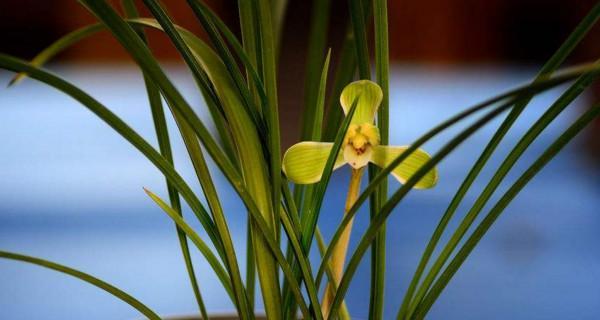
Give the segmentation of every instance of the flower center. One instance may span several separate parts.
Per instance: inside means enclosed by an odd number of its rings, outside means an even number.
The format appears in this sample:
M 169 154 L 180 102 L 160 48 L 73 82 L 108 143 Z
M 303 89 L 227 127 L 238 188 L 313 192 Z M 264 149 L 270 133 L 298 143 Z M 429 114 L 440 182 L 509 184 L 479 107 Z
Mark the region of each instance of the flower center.
M 353 168 L 357 169 L 366 165 L 371 158 L 372 152 L 372 147 L 379 145 L 380 140 L 379 131 L 375 126 L 369 123 L 365 123 L 361 124 L 352 124 L 349 128 L 344 141 L 344 158 Z

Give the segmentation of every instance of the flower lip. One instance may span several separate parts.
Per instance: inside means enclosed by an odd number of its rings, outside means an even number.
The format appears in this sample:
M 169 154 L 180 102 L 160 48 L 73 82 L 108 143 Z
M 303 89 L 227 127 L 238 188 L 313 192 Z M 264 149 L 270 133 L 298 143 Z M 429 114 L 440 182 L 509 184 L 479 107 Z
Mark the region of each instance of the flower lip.
M 372 148 L 379 145 L 380 140 L 378 128 L 370 123 L 364 123 L 360 124 L 352 124 L 349 128 L 344 141 L 344 151 L 343 149 L 344 160 L 350 164 L 353 168 L 357 169 L 363 167 L 371 160 L 373 151 Z

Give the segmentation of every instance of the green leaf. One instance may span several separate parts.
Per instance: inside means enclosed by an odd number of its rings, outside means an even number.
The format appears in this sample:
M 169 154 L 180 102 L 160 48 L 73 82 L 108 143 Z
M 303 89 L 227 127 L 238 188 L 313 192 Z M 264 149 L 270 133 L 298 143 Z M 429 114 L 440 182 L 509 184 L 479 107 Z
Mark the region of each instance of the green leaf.
M 381 88 L 383 93 L 383 97 L 381 105 L 378 112 L 377 125 L 380 131 L 381 145 L 389 145 L 389 139 L 389 48 L 387 0 L 373 0 L 374 33 L 375 55 L 375 73 L 376 81 Z M 371 279 L 369 311 L 369 319 L 383 319 L 386 266 L 386 229 L 384 225 L 372 245 L 371 254 Z M 370 199 L 370 203 L 369 210 L 371 219 L 376 216 L 387 199 L 388 191 L 388 182 L 381 183 L 377 190 Z M 371 165 L 368 170 L 369 174 L 369 182 L 373 179 L 379 171 L 376 167 Z
M 378 175 L 372 181 L 345 216 L 333 237 L 319 269 L 316 281 L 319 285 L 322 278 L 325 265 L 331 255 L 331 248 L 335 246 L 343 230 L 353 218 L 361 204 L 365 201 L 378 185 L 391 171 L 396 166 L 420 146 L 437 134 L 466 117 L 496 102 L 504 100 L 508 97 L 517 96 L 518 98 L 511 99 L 492 110 L 458 135 L 447 144 L 407 181 L 386 203 L 379 214 L 373 218 L 371 223 L 361 240 L 347 267 L 333 302 L 331 311 L 334 315 L 340 306 L 352 278 L 364 254 L 369 247 L 397 203 L 402 200 L 414 185 L 430 170 L 469 136 L 504 111 L 513 106 L 515 102 L 528 97 L 532 93 L 547 89 L 569 79 L 573 79 L 573 75 L 592 70 L 598 70 L 598 66 L 586 67 L 577 70 L 565 73 L 552 79 L 544 80 L 538 83 L 516 89 L 500 95 L 468 109 L 451 118 L 434 128 L 414 143 Z
M 235 293 L 236 305 L 241 319 L 254 319 L 254 311 L 250 310 L 237 261 L 231 236 L 213 183 L 203 156 L 201 148 L 193 131 L 189 125 L 175 109 L 173 113 L 180 129 L 193 164 L 207 199 L 224 251 L 224 258 Z M 198 62 L 212 58 L 209 49 L 196 49 L 197 56 L 193 55 L 188 43 L 192 42 L 193 37 L 188 35 L 188 41 L 184 40 L 182 34 L 172 22 L 167 14 L 155 0 L 143 0 L 146 5 L 157 19 L 165 31 L 171 38 L 190 68 L 198 79 L 208 76 L 212 81 L 219 98 L 223 100 L 223 94 L 218 85 L 214 83 L 215 74 L 223 73 L 218 67 L 200 69 Z M 197 45 L 201 46 L 200 41 L 196 41 Z M 203 69 L 207 74 L 203 74 Z
M 340 98 L 340 102 L 345 114 L 347 115 L 349 109 L 355 99 L 359 97 L 358 102 L 357 109 L 351 123 L 354 124 L 373 123 L 379 106 L 382 100 L 383 94 L 381 88 L 374 82 L 367 80 L 360 80 L 351 83 L 346 86 L 342 92 Z
M 329 69 L 329 65 L 331 56 L 331 50 L 329 50 L 322 67 L 321 76 L 318 89 L 318 93 L 314 101 L 315 105 L 308 110 L 303 111 L 303 115 L 311 114 L 310 119 L 306 118 L 302 120 L 306 130 L 303 130 L 302 137 L 306 134 L 310 135 L 307 140 L 320 141 L 321 137 L 324 113 L 324 105 L 325 101 L 327 77 Z M 313 186 L 306 186 L 296 183 L 295 192 L 299 208 L 306 208 L 312 199 Z M 291 317 L 294 308 L 290 306 L 291 298 L 288 292 L 287 283 L 284 283 L 282 292 L 284 299 L 284 311 L 287 317 Z M 286 161 L 285 154 L 282 164 L 282 169 L 285 173 L 285 167 Z M 318 173 L 318 180 L 312 179 L 313 183 L 321 179 L 322 169 Z M 287 252 L 290 253 L 290 245 L 288 244 Z M 288 258 L 292 261 L 293 257 L 288 254 Z M 325 160 L 323 160 L 323 170 L 325 165 Z M 306 123 L 306 121 L 312 121 L 312 123 Z M 293 181 L 295 179 L 289 178 Z
M 370 13 L 365 12 L 371 8 L 367 4 L 371 1 L 367 0 L 349 0 L 350 17 L 353 30 L 353 34 L 356 42 L 355 46 L 360 78 L 363 79 L 370 79 L 371 76 L 370 71 L 370 58 L 368 48 L 368 42 L 366 28 L 367 30 L 366 23 L 367 17 L 370 16 Z
M 153 311 L 145 305 L 130 295 L 112 285 L 90 275 L 75 269 L 49 261 L 29 256 L 5 251 L 0 251 L 0 258 L 9 259 L 29 263 L 43 267 L 66 274 L 91 284 L 107 292 L 113 296 L 120 299 L 131 306 L 150 319 L 155 320 L 160 320 L 161 318 Z
M 408 316 L 410 316 L 437 276 L 441 269 L 463 237 L 500 184 L 517 161 L 524 152 L 550 123 L 577 97 L 599 76 L 598 72 L 591 72 L 582 76 L 564 93 L 557 100 L 530 128 L 511 151 L 494 174 L 487 185 L 481 192 L 474 204 L 467 213 L 434 263 L 415 296 L 413 303 L 409 309 Z M 600 67 L 600 59 L 596 64 Z
M 333 147 L 333 143 L 315 142 L 306 141 L 298 143 L 289 148 L 284 155 L 282 168 L 288 179 L 297 184 L 308 184 L 315 183 L 321 180 L 324 168 L 330 153 Z M 337 157 L 333 168 L 334 170 L 345 164 L 341 151 Z
M 406 183 L 406 181 L 432 157 L 421 149 L 418 149 L 412 153 L 390 173 L 401 183 Z M 374 147 L 372 162 L 383 168 L 389 165 L 391 162 L 408 149 L 408 146 L 387 146 L 382 145 Z M 413 187 L 417 189 L 424 189 L 431 188 L 436 185 L 438 178 L 438 172 L 435 168 L 429 172 Z
M 400 309 L 396 318 L 401 319 L 405 318 L 415 290 L 439 240 L 453 215 L 472 185 L 475 180 L 495 150 L 510 128 L 530 101 L 530 99 L 525 99 L 514 107 L 493 136 L 486 147 L 469 172 L 460 186 L 433 233 L 424 251 L 405 295 Z M 555 71 L 581 40 L 584 36 L 595 23 L 600 16 L 600 5 L 598 3 L 582 21 L 556 52 L 540 70 L 534 82 L 538 82 L 548 77 L 551 73 Z
M 104 106 L 83 91 L 62 79 L 40 69 L 30 66 L 22 61 L 12 57 L 0 54 L 0 67 L 19 72 L 27 72 L 31 77 L 47 84 L 69 95 L 81 103 L 112 128 L 135 147 L 159 169 L 168 181 L 182 196 L 186 201 L 202 223 L 214 246 L 218 249 L 221 245 L 216 235 L 216 230 L 210 217 L 195 194 L 173 167 L 171 163 L 160 154 L 146 141 L 117 116 Z M 207 260 L 213 259 L 208 255 Z
M 331 49 L 328 51 L 323 64 L 314 108 L 312 111 L 313 114 L 312 117 L 313 122 L 310 126 L 312 129 L 307 132 L 310 133 L 310 140 L 315 141 L 320 141 L 322 137 L 322 130 L 324 114 L 324 108 L 326 92 L 328 74 L 331 55 Z
M 414 317 L 416 319 L 423 319 L 431 307 L 450 280 L 492 225 L 511 202 L 539 171 L 567 145 L 575 136 L 589 125 L 594 120 L 600 116 L 600 105 L 596 105 L 585 113 L 551 144 L 544 152 L 517 180 L 504 194 L 498 201 L 467 240 L 438 279 L 416 310 Z
M 317 128 L 320 132 L 321 128 L 314 125 L 316 118 L 319 117 L 317 108 L 321 90 L 323 86 L 323 73 L 327 74 L 330 54 L 331 49 L 327 55 L 325 66 L 322 65 L 323 57 L 325 52 L 327 37 L 328 33 L 323 31 L 327 30 L 332 0 L 312 1 L 312 9 L 308 45 L 306 57 L 306 73 L 304 81 L 304 109 L 302 113 L 301 130 L 301 140 L 306 141 L 310 140 L 315 141 L 319 141 L 320 137 L 316 138 L 313 133 Z
M 337 228 L 335 233 L 331 240 L 317 273 L 316 282 L 320 285 L 324 273 L 326 264 L 332 253 L 331 248 L 335 246 L 342 232 L 357 212 L 360 207 L 369 197 L 375 190 L 381 182 L 385 180 L 392 170 L 408 157 L 414 151 L 431 139 L 455 124 L 484 109 L 495 105 L 496 103 L 503 102 L 500 106 L 496 106 L 494 112 L 502 111 L 508 109 L 516 102 L 529 97 L 529 95 L 538 93 L 560 85 L 573 79 L 587 72 L 596 71 L 600 70 L 597 66 L 584 65 L 571 68 L 567 71 L 558 73 L 554 77 L 542 80 L 533 84 L 526 85 L 503 93 L 480 103 L 465 110 L 450 118 L 433 128 L 411 144 L 408 149 L 393 161 L 376 176 L 363 191 Z
M 181 216 L 159 197 L 144 187 L 144 190 L 153 201 L 162 209 L 196 246 L 201 253 L 206 257 L 207 261 L 216 274 L 221 283 L 233 301 L 235 298 L 231 284 L 231 280 L 224 268 L 205 242 L 201 238 L 185 221 Z
M 77 42 L 105 29 L 103 25 L 99 24 L 93 24 L 73 31 L 62 37 L 35 56 L 30 63 L 31 65 L 39 67 L 44 64 L 66 48 Z M 15 75 L 15 76 L 11 81 L 9 85 L 16 85 L 27 77 L 26 73 L 21 72 Z
M 348 289 L 351 281 L 364 255 L 377 235 L 379 231 L 394 208 L 422 178 L 459 145 L 475 132 L 500 114 L 508 108 L 508 105 L 503 108 L 498 108 L 490 112 L 484 116 L 474 124 L 463 131 L 448 143 L 428 161 L 399 189 L 394 193 L 382 208 L 381 212 L 377 216 L 373 217 L 367 230 L 361 239 L 355 251 L 352 255 L 345 270 L 332 303 L 331 314 L 337 313 Z M 414 145 L 401 155 L 400 158 L 404 155 L 409 155 L 416 149 Z M 348 217 L 351 211 L 349 211 L 344 218 Z M 328 246 L 332 247 L 332 243 Z
M 251 122 L 240 113 L 235 100 L 227 100 L 230 105 L 230 121 L 240 121 L 231 124 L 231 128 L 241 152 L 241 165 L 247 166 L 244 170 L 244 180 L 242 181 L 235 168 L 224 156 L 215 143 L 200 120 L 180 94 L 166 77 L 156 62 L 149 53 L 147 48 L 132 34 L 133 30 L 128 27 L 109 6 L 101 2 L 92 2 L 88 0 L 81 0 L 99 17 L 110 27 L 113 33 L 128 50 L 140 65 L 160 87 L 171 107 L 182 114 L 183 118 L 189 123 L 215 161 L 246 205 L 258 229 L 255 243 L 263 243 L 257 252 L 257 261 L 273 261 L 270 266 L 266 266 L 270 271 L 261 274 L 259 262 L 259 273 L 262 285 L 269 283 L 277 282 L 275 259 L 280 264 L 285 276 L 289 278 L 291 274 L 291 270 L 277 244 L 270 236 L 273 231 L 269 226 L 274 224 L 263 219 L 262 214 L 274 216 L 268 196 L 268 183 L 265 183 L 264 167 L 261 160 L 256 161 L 256 157 L 262 156 L 260 151 L 260 143 L 252 136 L 257 133 L 246 128 L 252 128 Z M 263 296 L 268 295 L 267 299 L 276 299 L 278 289 L 269 291 L 263 290 Z M 220 98 L 237 99 L 234 95 L 227 93 L 233 91 L 226 91 Z M 204 61 L 208 67 L 224 68 L 219 60 L 215 66 Z M 295 295 L 299 292 L 296 281 L 292 287 Z M 232 88 L 227 83 L 216 82 L 224 88 Z M 219 72 L 213 76 L 221 77 L 227 74 Z M 301 294 L 296 297 L 302 299 Z M 265 245 L 271 252 L 265 249 Z
M 185 121 L 176 113 L 175 118 L 183 138 L 197 176 L 203 191 L 209 207 L 224 249 L 225 261 L 224 261 L 228 271 L 229 277 L 232 282 L 236 301 L 240 301 L 236 305 L 240 314 L 244 314 L 249 318 L 253 318 L 254 312 L 250 307 L 250 303 L 246 301 L 247 298 L 246 291 L 243 284 L 239 267 L 237 261 L 236 254 L 231 235 L 218 195 L 205 160 L 203 154 L 201 147 L 193 131 Z
M 169 136 L 160 93 L 159 89 L 152 82 L 145 74 L 144 80 L 156 133 L 158 140 L 160 152 L 172 165 L 173 159 Z M 205 304 L 201 294 L 197 279 L 195 273 L 194 266 L 190 256 L 189 247 L 185 233 L 176 225 L 178 239 L 194 295 L 202 317 L 206 319 L 208 316 Z M 178 214 L 182 217 L 181 205 L 179 195 L 176 189 L 167 181 L 167 188 L 171 205 Z M 122 0 L 122 6 L 126 14 L 130 18 L 137 18 L 139 15 L 137 9 L 133 0 Z M 144 31 L 139 31 L 140 36 L 146 43 L 147 41 Z
M 343 89 L 348 83 L 352 82 L 356 73 L 356 59 L 354 47 L 354 38 L 351 31 L 348 30 L 339 56 L 332 88 L 331 93 L 327 101 L 327 117 L 325 123 L 327 124 L 323 131 L 323 141 L 332 141 L 335 137 L 338 128 L 343 119 L 343 110 L 339 102 L 339 98 Z
M 224 40 L 219 33 L 216 24 L 219 20 L 206 5 L 199 1 L 195 0 L 188 0 L 188 3 L 208 34 L 217 51 L 216 52 L 222 61 L 235 85 L 241 99 L 261 134 L 266 134 L 262 117 L 258 111 L 260 107 L 256 106 L 254 101 L 251 97 L 250 91 L 246 85 L 246 82 L 233 55 L 229 50 Z M 254 83 L 258 86 L 257 90 L 261 98 L 260 103 L 265 104 L 268 102 L 264 92 L 264 88 L 260 79 L 254 68 L 247 58 L 244 52 L 238 48 L 238 56 L 250 72 L 249 75 L 253 76 Z M 232 47 L 236 48 L 237 39 L 231 34 L 229 39 Z M 221 23 L 221 29 L 225 32 L 229 31 L 225 25 Z
M 17 72 L 26 72 L 32 77 L 68 94 L 81 103 L 109 125 L 134 146 L 154 164 L 177 189 L 196 214 L 207 214 L 198 199 L 185 182 L 168 162 L 148 143 L 117 116 L 83 91 L 60 78 L 38 68 L 33 67 L 22 61 L 10 56 L 0 54 L 0 67 Z M 256 223 L 265 239 L 269 249 L 280 264 L 284 274 L 290 281 L 290 287 L 302 310 L 308 316 L 308 309 L 304 303 L 297 283 L 289 265 L 278 247 L 277 242 L 270 238 L 268 228 L 256 205 L 241 182 L 232 183 L 232 184 L 248 208 L 252 218 Z M 235 170 L 222 155 L 215 151 L 216 146 L 209 138 L 203 141 L 218 163 L 227 176 L 233 181 L 238 181 Z M 207 131 L 203 131 L 200 123 L 193 121 L 194 117 L 185 117 L 196 125 L 195 132 L 206 139 Z M 204 227 L 218 249 L 220 244 L 210 235 L 215 232 L 214 227 Z M 172 98 L 181 98 L 176 91 L 166 90 Z M 166 89 L 175 89 L 163 83 L 166 78 L 157 77 L 159 83 L 166 85 Z M 179 107 L 185 106 L 184 100 L 174 99 Z M 147 69 L 152 70 L 155 77 L 156 69 Z

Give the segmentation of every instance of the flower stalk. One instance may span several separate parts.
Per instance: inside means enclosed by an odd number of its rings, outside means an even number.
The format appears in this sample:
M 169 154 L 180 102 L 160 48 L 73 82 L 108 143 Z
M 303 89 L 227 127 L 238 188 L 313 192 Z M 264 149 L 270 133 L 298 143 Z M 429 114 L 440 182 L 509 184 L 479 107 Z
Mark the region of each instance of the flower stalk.
M 339 241 L 333 250 L 331 264 L 335 282 L 337 287 L 342 276 L 351 234 L 353 220 L 351 220 L 343 231 Z M 344 217 L 355 203 L 359 195 L 361 182 L 364 169 L 362 166 L 361 168 L 352 170 L 344 211 Z M 324 318 L 328 318 L 330 309 L 335 293 L 331 284 L 327 284 L 322 304 L 322 311 Z

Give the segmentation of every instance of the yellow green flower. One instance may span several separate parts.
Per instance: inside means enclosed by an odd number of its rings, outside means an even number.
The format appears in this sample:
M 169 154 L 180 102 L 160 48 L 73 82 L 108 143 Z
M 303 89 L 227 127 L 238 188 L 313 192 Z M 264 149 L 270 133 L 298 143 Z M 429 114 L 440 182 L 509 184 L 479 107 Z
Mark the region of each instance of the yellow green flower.
M 354 169 L 362 168 L 370 162 L 380 167 L 385 167 L 406 150 L 409 146 L 394 146 L 380 145 L 379 129 L 374 125 L 375 116 L 383 96 L 381 89 L 376 83 L 366 80 L 361 80 L 348 84 L 341 93 L 340 102 L 345 114 L 347 114 L 354 100 L 358 98 L 356 109 L 344 139 L 342 147 L 337 157 L 334 167 L 335 170 L 347 163 Z M 296 144 L 289 148 L 284 155 L 282 167 L 288 179 L 297 184 L 309 184 L 318 182 L 321 178 L 327 160 L 334 143 L 323 142 L 305 141 Z M 409 179 L 430 157 L 425 151 L 418 149 L 392 170 L 392 175 L 402 183 Z M 437 169 L 432 169 L 416 184 L 414 188 L 432 188 L 436 183 L 438 178 Z

